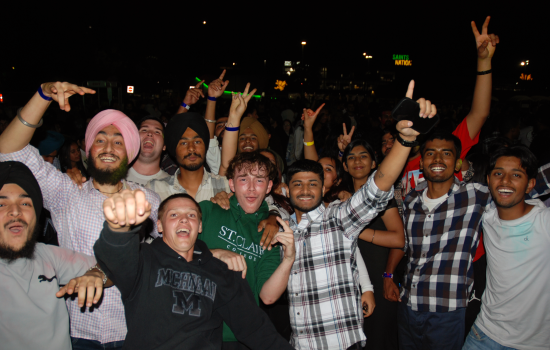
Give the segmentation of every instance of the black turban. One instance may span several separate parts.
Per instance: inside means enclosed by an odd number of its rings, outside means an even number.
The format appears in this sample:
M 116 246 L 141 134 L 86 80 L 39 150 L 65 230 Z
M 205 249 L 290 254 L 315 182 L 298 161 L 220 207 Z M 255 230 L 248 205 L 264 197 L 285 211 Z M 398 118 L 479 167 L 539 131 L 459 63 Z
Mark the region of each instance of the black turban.
M 14 161 L 8 161 L 4 162 L 0 162 L 0 191 L 5 184 L 15 184 L 21 187 L 29 196 L 31 198 L 36 215 L 36 219 L 38 222 L 43 205 L 43 199 L 40 187 L 35 177 L 28 167 L 22 163 Z
M 165 131 L 165 144 L 170 155 L 177 160 L 176 153 L 177 146 L 182 136 L 189 127 L 198 134 L 202 139 L 205 145 L 205 151 L 208 152 L 210 137 L 210 133 L 205 120 L 200 114 L 192 112 L 188 112 L 186 113 L 178 114 L 171 118 L 171 119 L 166 126 Z

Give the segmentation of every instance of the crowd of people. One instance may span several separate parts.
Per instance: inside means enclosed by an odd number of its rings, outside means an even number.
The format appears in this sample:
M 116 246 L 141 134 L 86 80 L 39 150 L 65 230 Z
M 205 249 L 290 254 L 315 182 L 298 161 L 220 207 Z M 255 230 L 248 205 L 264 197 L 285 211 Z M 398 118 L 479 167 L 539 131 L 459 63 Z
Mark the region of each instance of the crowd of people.
M 544 269 L 550 262 L 550 201 L 542 202 L 550 192 L 550 164 L 542 142 L 549 121 L 546 104 L 520 116 L 517 109 L 492 104 L 492 60 L 500 37 L 488 33 L 489 17 L 480 32 L 472 22 L 477 54 L 477 73 L 471 106 L 447 101 L 436 105 L 424 98 L 414 99 L 418 115 L 395 116 L 391 111 L 398 101 L 377 102 L 357 96 L 343 99 L 314 94 L 295 101 L 276 100 L 256 101 L 250 84 L 227 100 L 222 97 L 229 84 L 224 72 L 204 89 L 199 81 L 172 110 L 169 101 L 135 101 L 123 107 L 117 103 L 88 112 L 75 96 L 97 93 L 91 89 L 66 82 L 43 83 L 24 107 L 2 111 L 0 142 L 0 334 L 2 348 L 13 349 L 274 349 L 548 349 L 550 342 L 550 299 Z M 420 133 L 411 119 L 432 124 L 430 132 Z M 413 100 L 413 81 L 406 90 L 406 101 Z

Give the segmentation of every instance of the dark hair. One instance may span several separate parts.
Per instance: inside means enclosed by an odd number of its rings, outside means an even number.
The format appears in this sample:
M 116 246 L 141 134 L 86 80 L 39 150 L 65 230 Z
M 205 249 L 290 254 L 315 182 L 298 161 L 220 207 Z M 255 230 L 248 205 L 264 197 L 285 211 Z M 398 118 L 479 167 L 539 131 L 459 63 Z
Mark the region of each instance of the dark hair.
M 324 175 L 322 166 L 318 162 L 311 160 L 306 159 L 302 159 L 295 162 L 290 165 L 287 171 L 287 175 L 288 183 L 290 183 L 293 177 L 296 173 L 305 172 L 311 172 L 317 174 L 320 178 L 322 187 L 324 184 Z
M 164 135 L 164 130 L 165 126 L 164 122 L 159 118 L 154 116 L 149 116 L 142 118 L 137 124 L 138 131 L 140 129 L 144 121 L 145 122 L 147 120 L 154 120 L 160 123 L 161 125 L 162 131 Z
M 193 197 L 186 193 L 178 193 L 170 196 L 163 200 L 159 206 L 158 211 L 158 215 L 159 221 L 164 214 L 165 208 L 168 202 L 174 199 L 180 198 L 184 198 L 189 199 L 194 203 L 197 209 L 199 216 L 199 220 L 202 220 L 202 211 L 199 205 L 195 199 Z
M 269 195 L 271 195 L 273 199 L 277 204 L 288 212 L 293 214 L 293 210 L 288 199 L 284 196 L 276 193 L 273 191 L 280 185 L 280 181 L 279 162 L 277 156 L 272 150 L 268 149 L 261 149 L 257 151 L 260 153 L 265 152 L 270 153 L 274 157 L 276 164 L 275 164 L 277 172 L 277 176 L 273 180 L 272 189 Z
M 226 172 L 227 179 L 233 179 L 237 171 L 243 169 L 246 171 L 249 171 L 253 169 L 257 166 L 259 170 L 263 170 L 267 173 L 269 180 L 274 181 L 278 176 L 278 170 L 276 166 L 265 156 L 261 154 L 257 149 L 256 151 L 252 152 L 242 152 L 237 154 L 231 161 Z
M 523 144 L 500 148 L 495 151 L 490 157 L 490 161 L 489 166 L 487 170 L 487 176 L 495 168 L 497 160 L 502 157 L 514 157 L 519 159 L 522 167 L 526 172 L 529 179 L 536 178 L 538 171 L 538 161 L 534 154 Z
M 426 148 L 427 141 L 434 141 L 435 139 L 447 141 L 452 141 L 454 145 L 456 153 L 456 159 L 460 159 L 462 148 L 460 139 L 451 133 L 437 130 L 428 134 L 425 139 L 420 148 L 420 154 L 422 158 L 424 152 Z
M 343 163 L 346 163 L 347 158 L 349 154 L 355 147 L 359 146 L 363 146 L 367 151 L 373 160 L 378 164 L 377 160 L 377 156 L 375 151 L 374 149 L 366 140 L 362 139 L 356 139 L 352 141 L 351 141 L 346 148 L 343 153 L 342 160 Z
M 328 155 L 324 155 L 319 157 L 318 164 L 321 159 L 325 158 L 329 158 L 334 162 L 335 166 L 335 170 L 337 178 L 336 177 L 337 183 L 339 179 L 341 184 L 336 184 L 331 186 L 330 190 L 327 191 L 323 197 L 323 201 L 327 202 L 331 202 L 338 199 L 338 194 L 342 190 L 341 186 L 344 181 L 345 172 L 341 162 L 338 158 Z
M 59 159 L 62 172 L 66 174 L 67 170 L 72 168 L 72 163 L 70 157 L 70 151 L 72 144 L 77 145 L 78 152 L 80 153 L 80 149 L 76 140 L 71 139 L 67 139 L 59 151 Z M 75 165 L 80 171 L 82 175 L 88 179 L 89 176 L 83 164 L 82 159 Z
M 337 177 L 337 180 L 339 180 L 343 178 L 345 173 L 345 171 L 342 165 L 342 163 L 337 157 L 329 155 L 323 155 L 319 157 L 318 162 L 322 159 L 324 158 L 328 158 L 332 160 L 333 161 L 335 165 L 335 169 Z

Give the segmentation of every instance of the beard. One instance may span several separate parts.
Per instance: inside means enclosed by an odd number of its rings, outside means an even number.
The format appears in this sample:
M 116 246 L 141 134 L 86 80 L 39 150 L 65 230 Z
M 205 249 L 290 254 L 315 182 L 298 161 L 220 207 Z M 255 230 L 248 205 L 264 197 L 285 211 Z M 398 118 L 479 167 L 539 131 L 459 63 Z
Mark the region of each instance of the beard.
M 33 259 L 39 231 L 40 231 L 38 223 L 33 229 L 33 233 L 29 237 L 23 246 L 23 247 L 18 250 L 14 250 L 13 248 L 8 246 L 2 242 L 0 242 L 0 259 L 5 259 L 9 265 L 16 260 L 22 258 Z M 28 230 L 28 224 L 21 220 L 15 219 L 17 220 L 12 220 L 5 225 L 4 230 L 10 224 L 14 222 L 19 222 L 25 226 Z
M 199 154 L 193 153 L 192 154 L 188 154 L 188 155 L 184 157 L 184 159 L 190 157 L 190 156 L 194 156 L 199 158 L 202 160 L 197 164 L 189 164 L 189 165 L 181 163 L 178 160 L 178 165 L 184 169 L 188 171 L 196 171 L 200 169 L 204 164 L 204 159 Z
M 442 177 L 437 178 L 431 177 L 431 175 L 429 173 L 425 172 L 423 172 L 424 178 L 428 181 L 435 183 L 443 183 L 454 177 L 454 173 L 453 173 L 449 176 L 446 178 L 440 178 Z
M 321 205 L 322 199 L 322 197 L 319 197 L 318 201 L 309 208 L 301 207 L 297 204 L 292 196 L 291 195 L 290 200 L 291 205 L 296 211 L 296 209 L 302 212 L 302 213 L 306 213 L 311 211 L 315 209 Z
M 116 185 L 122 180 L 126 178 L 129 170 L 128 163 L 128 158 L 125 156 L 120 165 L 117 169 L 109 170 L 98 169 L 95 165 L 95 159 L 91 157 L 91 153 L 89 153 L 88 156 L 89 161 L 87 171 L 91 178 L 101 185 Z

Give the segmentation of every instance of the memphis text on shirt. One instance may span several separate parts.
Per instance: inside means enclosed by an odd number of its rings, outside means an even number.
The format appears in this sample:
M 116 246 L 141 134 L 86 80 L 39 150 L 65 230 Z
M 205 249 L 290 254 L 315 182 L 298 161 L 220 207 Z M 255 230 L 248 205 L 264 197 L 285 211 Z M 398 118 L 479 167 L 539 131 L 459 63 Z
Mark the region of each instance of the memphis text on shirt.
M 172 293 L 175 299 L 175 303 L 172 308 L 172 313 L 184 314 L 188 312 L 190 316 L 194 316 L 199 317 L 201 313 L 201 303 L 200 296 L 204 296 L 214 301 L 216 293 L 216 284 L 207 278 L 204 278 L 204 284 L 201 276 L 187 272 L 180 272 L 162 268 L 158 270 L 158 275 L 155 287 L 168 286 L 174 289 Z M 188 296 L 184 291 L 192 292 Z
M 246 259 L 254 261 L 261 258 L 264 252 L 260 245 L 253 242 L 246 242 L 246 238 L 239 235 L 238 236 L 238 232 L 228 228 L 226 226 L 222 226 L 219 232 L 218 237 L 228 243 L 227 250 L 239 253 L 239 254 L 244 256 Z

